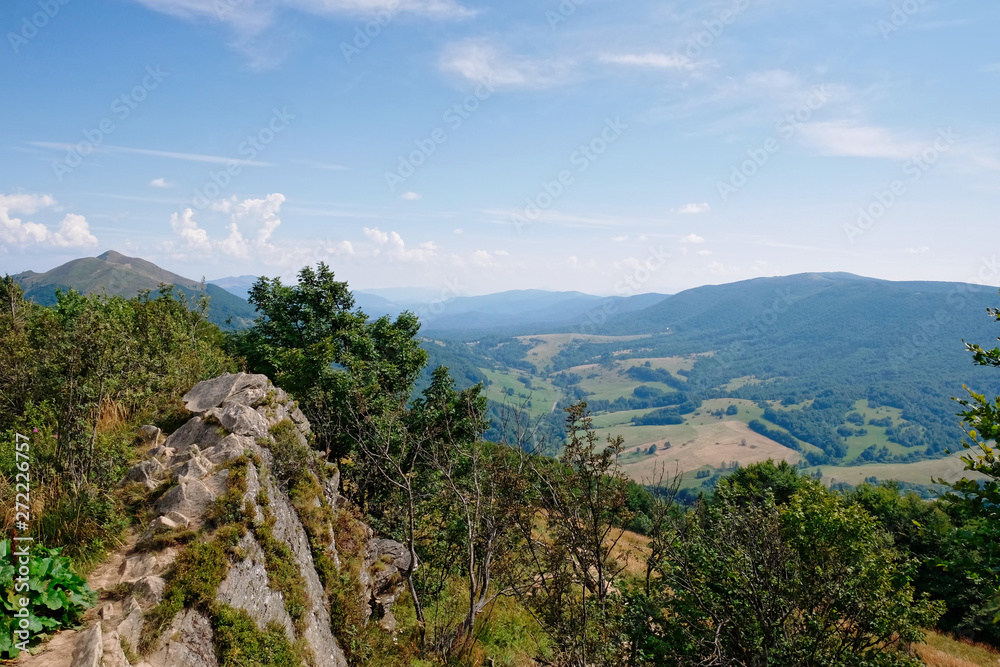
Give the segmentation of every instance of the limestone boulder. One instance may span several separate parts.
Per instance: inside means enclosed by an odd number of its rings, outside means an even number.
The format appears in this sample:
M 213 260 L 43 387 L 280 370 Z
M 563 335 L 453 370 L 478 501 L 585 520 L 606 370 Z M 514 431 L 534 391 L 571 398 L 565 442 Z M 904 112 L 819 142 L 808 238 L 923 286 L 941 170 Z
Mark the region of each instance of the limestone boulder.
M 162 635 L 166 642 L 145 659 L 150 667 L 217 667 L 218 663 L 213 642 L 213 634 L 210 621 L 199 610 L 187 609 L 175 617 L 170 627 Z
M 205 483 L 195 477 L 180 477 L 177 484 L 166 492 L 159 500 L 156 505 L 156 509 L 159 514 L 167 514 L 171 512 L 176 512 L 187 517 L 200 517 L 217 496 Z
M 101 624 L 98 622 L 85 631 L 78 634 L 76 638 L 70 667 L 101 667 L 104 650 Z
M 238 374 L 226 374 L 213 379 L 201 382 L 196 385 L 183 397 L 186 409 L 196 414 L 202 413 L 212 408 L 222 406 L 227 399 L 234 395 L 254 387 L 266 390 L 270 383 L 265 375 Z
M 187 422 L 168 437 L 164 443 L 164 447 L 174 449 L 176 454 L 185 453 L 192 445 L 196 445 L 203 449 L 211 447 L 221 441 L 227 434 L 220 424 L 207 421 L 200 417 L 195 417 Z
M 165 471 L 165 467 L 160 461 L 155 458 L 149 458 L 137 464 L 128 470 L 124 478 L 123 484 L 130 483 L 137 483 L 145 485 L 149 489 L 153 489 L 157 487 L 162 480 Z
M 267 436 L 269 427 L 268 420 L 252 407 L 241 404 L 228 404 L 220 408 L 211 408 L 205 412 L 205 418 L 210 419 L 216 419 L 228 431 L 235 434 L 255 438 L 263 438 Z

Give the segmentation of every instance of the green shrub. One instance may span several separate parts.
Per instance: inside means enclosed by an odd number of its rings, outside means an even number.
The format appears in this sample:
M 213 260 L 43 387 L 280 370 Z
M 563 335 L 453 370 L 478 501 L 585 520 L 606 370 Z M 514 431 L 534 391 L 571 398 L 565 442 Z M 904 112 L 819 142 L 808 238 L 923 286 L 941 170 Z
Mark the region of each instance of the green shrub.
M 33 641 L 40 635 L 76 625 L 85 610 L 93 606 L 97 598 L 84 579 L 72 571 L 69 559 L 59 555 L 60 549 L 31 548 L 27 582 L 18 581 L 20 573 L 12 561 L 12 546 L 10 540 L 2 540 L 0 544 L 0 600 L 4 613 L 0 619 L 0 658 L 16 658 L 20 651 L 15 644 L 21 638 L 15 638 L 13 633 L 19 626 L 14 614 L 21 609 L 19 602 L 23 598 L 28 601 L 28 630 Z
M 220 665 L 226 667 L 300 667 L 302 663 L 296 654 L 296 650 L 288 640 L 284 630 L 281 626 L 273 622 L 262 632 L 245 610 L 237 609 L 224 605 L 217 605 L 212 618 L 215 646 Z

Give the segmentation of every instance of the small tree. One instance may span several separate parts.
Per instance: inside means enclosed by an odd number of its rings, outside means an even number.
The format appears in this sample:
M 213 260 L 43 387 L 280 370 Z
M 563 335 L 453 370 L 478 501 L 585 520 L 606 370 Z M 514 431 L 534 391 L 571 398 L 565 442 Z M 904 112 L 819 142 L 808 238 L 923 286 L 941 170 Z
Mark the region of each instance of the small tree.
M 674 664 L 721 665 L 920 665 L 908 654 L 909 643 L 922 640 L 922 628 L 934 623 L 941 605 L 916 597 L 910 583 L 916 563 L 895 551 L 877 520 L 855 504 L 811 481 L 779 507 L 770 494 L 755 502 L 721 500 L 711 505 L 705 502 L 677 523 L 660 571 L 658 600 L 665 611 L 658 624 L 647 626 L 639 639 L 663 652 L 658 659 Z M 661 639 L 652 643 L 646 635 Z
M 626 564 L 613 555 L 634 513 L 628 507 L 628 481 L 621 472 L 617 460 L 623 448 L 623 439 L 609 437 L 602 444 L 594 429 L 586 403 L 582 401 L 565 409 L 568 440 L 558 462 L 532 461 L 532 468 L 539 491 L 538 512 L 521 526 L 527 546 L 527 560 L 536 570 L 530 586 L 520 591 L 520 598 L 562 650 L 567 661 L 573 665 L 605 664 L 605 655 L 609 648 L 608 604 L 615 585 Z
M 965 387 L 970 397 L 956 400 L 964 407 L 960 414 L 966 426 L 968 441 L 961 443 L 967 452 L 962 458 L 968 471 L 978 473 L 982 478 L 972 480 L 965 478 L 950 484 L 952 491 L 944 498 L 965 522 L 965 530 L 961 531 L 965 549 L 947 565 L 954 570 L 967 572 L 971 582 L 986 593 L 969 611 L 964 631 L 974 633 L 985 631 L 995 638 L 997 634 L 996 627 L 986 628 L 991 619 L 994 624 L 1000 621 L 1000 457 L 996 448 L 1000 442 L 1000 397 L 990 398 Z M 966 343 L 976 365 L 1000 368 L 1000 348 L 984 349 L 979 345 Z M 992 308 L 987 312 L 1000 323 L 1000 309 Z M 938 483 L 947 484 L 945 480 L 939 479 Z

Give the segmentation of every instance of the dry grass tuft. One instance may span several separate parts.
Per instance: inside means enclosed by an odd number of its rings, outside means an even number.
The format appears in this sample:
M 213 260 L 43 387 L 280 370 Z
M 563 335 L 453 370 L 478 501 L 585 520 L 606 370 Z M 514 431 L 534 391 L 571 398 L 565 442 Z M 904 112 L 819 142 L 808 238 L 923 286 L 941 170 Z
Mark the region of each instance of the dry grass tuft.
M 926 638 L 926 643 L 916 647 L 918 655 L 928 667 L 1000 667 L 1000 653 L 994 648 L 984 644 L 978 644 L 929 631 Z

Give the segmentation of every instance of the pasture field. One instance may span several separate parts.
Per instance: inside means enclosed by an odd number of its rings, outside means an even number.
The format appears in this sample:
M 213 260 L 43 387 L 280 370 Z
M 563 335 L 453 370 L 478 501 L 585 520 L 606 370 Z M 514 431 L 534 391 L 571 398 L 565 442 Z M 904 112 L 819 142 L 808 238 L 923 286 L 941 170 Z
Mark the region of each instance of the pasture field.
M 518 405 L 527 398 L 531 400 L 530 413 L 534 416 L 550 412 L 553 406 L 561 397 L 561 391 L 551 384 L 549 380 L 514 369 L 506 371 L 497 371 L 486 369 L 479 369 L 486 375 L 490 382 L 485 391 L 487 398 L 499 402 L 503 402 L 505 393 L 513 392 L 512 396 L 508 395 L 507 402 Z M 523 377 L 530 382 L 530 388 L 518 379 Z
M 625 336 L 605 336 L 571 333 L 558 333 L 523 336 L 515 337 L 526 344 L 534 346 L 527 352 L 525 359 L 534 365 L 541 371 L 551 366 L 552 359 L 563 349 L 574 342 L 582 341 L 600 343 L 606 343 L 619 341 L 626 342 L 650 337 L 652 334 Z
M 771 459 L 796 463 L 803 459 L 801 454 L 752 431 L 741 421 L 716 421 L 712 423 L 695 425 L 619 427 L 613 430 L 626 437 L 626 451 L 633 450 L 621 458 L 622 468 L 626 475 L 639 482 L 652 480 L 664 465 L 667 471 L 690 473 L 706 467 L 719 468 L 735 460 L 744 465 Z M 641 447 L 657 444 L 657 450 L 653 455 L 643 454 Z M 670 449 L 664 447 L 667 442 L 671 443 Z M 636 447 L 640 447 L 640 453 L 635 452 Z
M 920 461 L 912 463 L 894 463 L 882 464 L 878 463 L 856 466 L 822 466 L 808 471 L 819 470 L 823 473 L 822 479 L 827 485 L 838 482 L 846 482 L 853 485 L 861 484 L 866 478 L 874 476 L 880 481 L 895 480 L 920 484 L 930 484 L 941 478 L 948 482 L 955 481 L 963 477 L 978 478 L 978 474 L 969 473 L 964 470 L 965 466 L 957 453 L 944 458 Z

